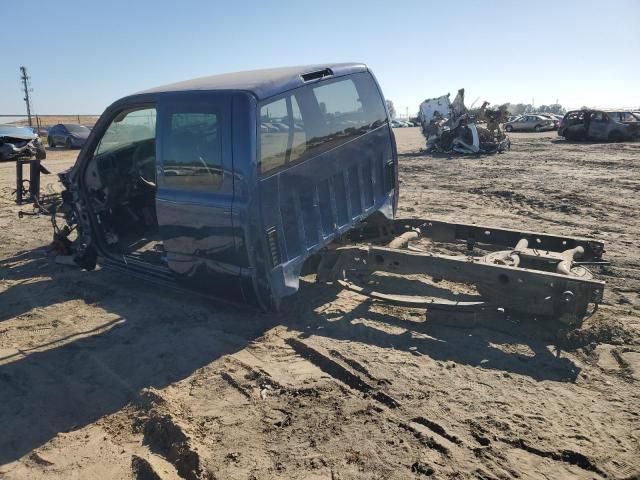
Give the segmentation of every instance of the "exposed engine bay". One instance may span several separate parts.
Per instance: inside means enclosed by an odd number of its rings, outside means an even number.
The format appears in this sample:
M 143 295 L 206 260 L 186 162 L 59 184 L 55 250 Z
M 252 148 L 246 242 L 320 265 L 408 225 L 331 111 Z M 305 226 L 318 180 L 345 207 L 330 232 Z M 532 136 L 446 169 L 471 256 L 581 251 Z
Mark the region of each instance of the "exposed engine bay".
M 500 124 L 506 121 L 506 106 L 501 106 L 496 109 L 488 109 L 489 102 L 484 102 L 478 113 L 474 117 L 470 114 L 464 103 L 464 89 L 460 89 L 452 103 L 449 99 L 449 94 L 439 97 L 425 100 L 420 106 L 419 118 L 426 141 L 427 152 L 435 152 L 448 153 L 452 152 L 468 154 L 489 153 L 500 153 L 510 148 L 510 140 L 500 128 Z M 486 126 L 479 126 L 480 122 L 486 122 Z

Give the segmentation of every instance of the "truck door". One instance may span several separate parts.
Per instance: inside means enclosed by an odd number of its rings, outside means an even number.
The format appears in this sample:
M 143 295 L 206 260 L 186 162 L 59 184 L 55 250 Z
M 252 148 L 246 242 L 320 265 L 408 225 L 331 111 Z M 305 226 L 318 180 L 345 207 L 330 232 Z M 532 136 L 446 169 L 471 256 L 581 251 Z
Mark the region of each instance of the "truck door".
M 158 187 L 156 195 L 157 218 L 169 269 L 177 276 L 178 281 L 212 296 L 234 299 L 240 295 L 239 278 L 240 268 L 234 264 L 235 250 L 232 221 L 233 186 L 231 136 L 231 101 L 229 96 L 206 93 L 189 93 L 166 97 L 159 102 L 159 151 L 157 167 Z

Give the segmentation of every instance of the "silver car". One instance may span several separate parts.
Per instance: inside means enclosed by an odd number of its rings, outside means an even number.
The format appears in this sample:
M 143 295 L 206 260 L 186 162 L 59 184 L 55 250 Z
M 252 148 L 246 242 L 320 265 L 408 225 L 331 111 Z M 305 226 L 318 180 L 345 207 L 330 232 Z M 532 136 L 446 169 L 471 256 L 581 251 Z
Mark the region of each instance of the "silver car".
M 539 132 L 549 130 L 553 130 L 556 128 L 553 120 L 547 117 L 535 114 L 526 114 L 515 120 L 510 122 L 507 122 L 504 127 L 507 132 L 518 131 L 534 131 Z

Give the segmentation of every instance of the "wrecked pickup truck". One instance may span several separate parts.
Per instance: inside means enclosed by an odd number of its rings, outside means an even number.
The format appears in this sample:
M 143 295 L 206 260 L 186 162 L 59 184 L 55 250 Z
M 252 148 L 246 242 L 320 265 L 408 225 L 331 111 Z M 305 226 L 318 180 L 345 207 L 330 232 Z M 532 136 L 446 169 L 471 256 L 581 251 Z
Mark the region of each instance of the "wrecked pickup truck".
M 583 262 L 600 262 L 604 244 L 595 240 L 420 219 L 394 219 L 398 198 L 398 155 L 384 99 L 372 72 L 363 64 L 350 63 L 273 69 L 213 76 L 156 88 L 118 100 L 105 111 L 92 131 L 73 168 L 59 175 L 66 189 L 52 216 L 65 218 L 66 226 L 55 226 L 54 244 L 70 259 L 90 270 L 96 263 L 152 281 L 185 287 L 216 297 L 275 311 L 284 298 L 297 292 L 302 271 L 317 272 L 317 280 L 368 293 L 352 281 L 383 271 L 404 275 L 422 273 L 436 278 L 477 285 L 478 301 L 461 302 L 370 293 L 374 299 L 436 308 L 495 309 L 498 305 L 516 311 L 569 319 L 563 323 L 574 323 L 586 315 L 588 304 L 600 302 L 604 283 L 593 278 Z M 448 256 L 417 249 L 411 242 L 428 238 L 436 242 L 465 243 L 470 255 Z M 470 256 L 477 245 L 493 253 Z
M 101 264 L 141 276 L 180 284 L 219 298 L 253 304 L 266 309 L 276 308 L 282 298 L 297 291 L 300 273 L 305 260 L 376 211 L 392 218 L 397 200 L 397 154 L 381 92 L 368 67 L 360 64 L 331 65 L 284 68 L 219 75 L 156 88 L 118 100 L 106 110 L 93 129 L 73 168 L 61 176 L 68 223 L 79 231 L 71 248 L 78 264 L 91 269 L 99 256 Z
M 507 115 L 506 105 L 493 109 L 488 109 L 488 102 L 484 102 L 477 115 L 471 116 L 464 103 L 464 89 L 460 89 L 452 103 L 449 94 L 439 97 L 425 100 L 420 106 L 418 116 L 426 142 L 426 152 L 447 153 L 477 154 L 484 153 L 501 153 L 510 148 L 510 141 L 499 126 L 506 121 Z M 482 122 L 486 122 L 485 127 L 478 124 Z
M 39 160 L 46 159 L 46 152 L 36 133 L 33 132 L 30 128 L 12 125 L 0 125 L 0 161 L 34 157 Z

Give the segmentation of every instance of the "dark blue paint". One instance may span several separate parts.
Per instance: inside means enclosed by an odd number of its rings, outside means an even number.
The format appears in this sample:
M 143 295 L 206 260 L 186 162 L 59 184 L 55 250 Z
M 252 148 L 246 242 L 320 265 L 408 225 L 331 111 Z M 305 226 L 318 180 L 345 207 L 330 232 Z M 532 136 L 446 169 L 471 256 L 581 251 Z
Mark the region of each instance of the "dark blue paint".
M 264 178 L 259 177 L 257 156 L 259 131 L 258 116 L 260 101 L 305 85 L 301 75 L 316 70 L 328 68 L 337 76 L 368 72 L 362 64 L 341 64 L 269 70 L 213 77 L 162 87 L 122 99 L 111 106 L 101 118 L 80 155 L 75 171 L 79 172 L 115 114 L 125 108 L 143 105 L 156 105 L 158 113 L 156 148 L 158 187 L 156 197 L 157 218 L 168 261 L 168 270 L 165 275 L 140 263 L 127 266 L 133 274 L 151 277 L 173 278 L 179 283 L 212 296 L 254 304 L 265 309 L 277 308 L 282 298 L 297 291 L 300 273 L 305 260 L 374 212 L 379 211 L 388 217 L 394 216 L 397 200 L 397 156 L 394 138 L 388 123 L 330 150 Z M 222 136 L 223 174 L 222 187 L 215 191 L 196 191 L 171 185 L 163 175 L 163 113 L 176 104 L 199 104 L 221 112 L 220 132 Z M 118 263 L 112 258 L 107 258 L 106 264 Z M 315 84 L 325 80 L 311 80 Z

